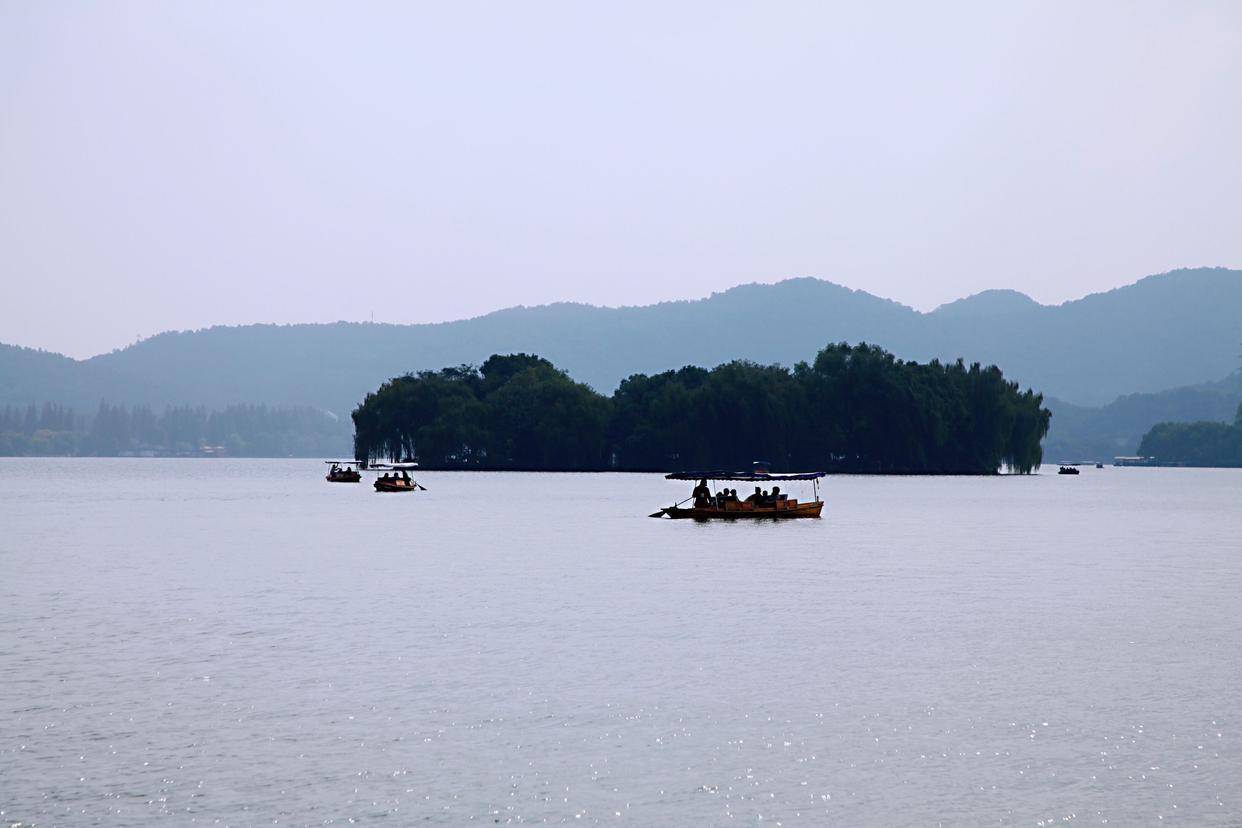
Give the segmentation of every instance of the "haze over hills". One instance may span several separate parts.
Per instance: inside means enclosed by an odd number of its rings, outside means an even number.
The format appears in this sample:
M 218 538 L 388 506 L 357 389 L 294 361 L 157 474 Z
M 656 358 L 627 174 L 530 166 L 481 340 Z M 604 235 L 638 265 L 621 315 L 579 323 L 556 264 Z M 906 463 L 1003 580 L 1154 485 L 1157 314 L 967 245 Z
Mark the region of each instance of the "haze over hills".
M 1222 380 L 1151 393 L 1123 395 L 1103 407 L 1078 406 L 1055 398 L 1046 399 L 1045 404 L 1053 413 L 1049 432 L 1044 441 L 1045 462 L 1070 462 L 1080 460 L 1107 460 L 1118 455 L 1137 455 L 1144 434 L 1159 422 L 1232 422 L 1242 398 L 1242 368 Z
M 1015 291 L 986 291 L 923 313 L 893 301 L 817 279 L 800 278 L 769 285 L 741 285 L 705 299 L 609 309 L 570 303 L 512 308 L 469 320 L 423 325 L 352 323 L 226 327 L 159 335 L 114 352 L 82 361 L 27 349 L 0 346 L 0 405 L 55 402 L 91 411 L 102 399 L 125 404 L 222 406 L 235 403 L 308 404 L 344 415 L 385 379 L 411 371 L 482 361 L 492 353 L 527 352 L 542 355 L 606 394 L 629 374 L 658 372 L 688 364 L 711 366 L 737 358 L 789 364 L 833 341 L 873 342 L 906 359 L 997 363 L 1011 379 L 1076 405 L 1102 405 L 1123 394 L 1158 391 L 1216 380 L 1236 369 L 1242 333 L 1242 271 L 1215 268 L 1174 271 L 1057 306 L 1044 306 Z

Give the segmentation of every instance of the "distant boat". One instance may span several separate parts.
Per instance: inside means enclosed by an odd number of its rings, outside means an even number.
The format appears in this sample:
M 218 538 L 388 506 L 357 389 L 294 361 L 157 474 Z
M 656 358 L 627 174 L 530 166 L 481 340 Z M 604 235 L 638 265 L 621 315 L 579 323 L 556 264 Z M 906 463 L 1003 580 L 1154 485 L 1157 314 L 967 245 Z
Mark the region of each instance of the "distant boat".
M 819 518 L 824 504 L 818 493 L 818 480 L 825 472 L 774 474 L 763 471 L 741 472 L 711 471 L 669 473 L 665 479 L 691 481 L 705 480 L 716 481 L 775 482 L 796 481 L 812 481 L 814 489 L 814 501 L 801 502 L 784 494 L 759 500 L 720 497 L 700 494 L 690 507 L 681 507 L 684 501 L 651 514 L 652 518 L 665 517 L 676 519 L 713 520 Z
M 356 483 L 361 481 L 361 474 L 353 467 L 353 463 L 346 461 L 324 461 L 332 465 L 326 477 L 327 482 L 340 483 Z
M 1058 474 L 1063 475 L 1076 475 L 1080 474 L 1080 470 L 1074 467 L 1064 466 L 1060 466 Z
M 1097 462 L 1094 466 L 1098 469 L 1103 469 L 1105 465 L 1101 462 Z

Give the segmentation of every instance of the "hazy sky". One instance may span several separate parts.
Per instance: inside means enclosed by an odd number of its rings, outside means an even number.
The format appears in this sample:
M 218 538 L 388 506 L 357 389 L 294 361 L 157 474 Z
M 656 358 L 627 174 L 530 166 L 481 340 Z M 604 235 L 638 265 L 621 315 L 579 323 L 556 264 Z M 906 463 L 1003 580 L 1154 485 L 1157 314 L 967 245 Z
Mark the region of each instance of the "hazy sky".
M 1180 266 L 1242 266 L 1242 2 L 893 3 L 565 3 L 51 2 L 0 0 L 0 340 L 85 356 L 164 330 L 258 321 L 440 321 L 513 305 L 565 300 L 624 305 L 701 296 L 743 282 L 816 275 L 926 309 L 987 287 L 1013 287 L 1054 303 Z

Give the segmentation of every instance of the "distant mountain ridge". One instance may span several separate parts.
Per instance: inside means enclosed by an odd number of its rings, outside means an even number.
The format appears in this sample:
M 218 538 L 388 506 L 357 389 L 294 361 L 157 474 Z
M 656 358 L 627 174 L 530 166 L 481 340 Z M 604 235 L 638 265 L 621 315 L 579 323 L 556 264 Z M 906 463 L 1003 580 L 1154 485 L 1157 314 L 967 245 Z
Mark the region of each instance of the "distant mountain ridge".
M 50 401 L 91 410 L 102 398 L 114 403 L 159 405 L 308 404 L 343 415 L 384 380 L 411 371 L 482 361 L 493 353 L 534 352 L 564 367 L 571 376 L 607 393 L 625 376 L 694 364 L 709 367 L 738 358 L 789 364 L 831 342 L 872 342 L 905 359 L 995 363 L 1018 382 L 1077 405 L 1102 405 L 1123 394 L 1156 391 L 1215 380 L 1236 368 L 1242 333 L 1242 271 L 1206 267 L 1151 276 L 1136 283 L 1055 306 L 1044 306 L 1015 291 L 986 291 L 923 313 L 894 301 L 818 279 L 800 278 L 769 285 L 742 285 L 704 299 L 611 309 L 567 303 L 511 308 L 468 320 L 424 325 L 353 323 L 216 327 L 192 332 L 164 333 L 121 350 L 82 361 L 28 349 L 0 345 L 0 405 Z
M 1018 291 L 1007 289 L 991 289 L 939 306 L 932 313 L 938 317 L 960 319 L 985 317 L 993 315 L 1028 312 L 1036 308 L 1044 307 L 1028 296 Z

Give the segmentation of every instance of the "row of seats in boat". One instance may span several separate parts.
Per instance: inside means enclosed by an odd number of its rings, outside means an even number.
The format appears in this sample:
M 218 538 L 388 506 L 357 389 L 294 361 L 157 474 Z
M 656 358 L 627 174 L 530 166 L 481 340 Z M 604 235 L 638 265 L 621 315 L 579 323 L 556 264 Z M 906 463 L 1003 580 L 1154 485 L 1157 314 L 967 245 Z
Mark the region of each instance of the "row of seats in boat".
M 769 509 L 783 509 L 796 506 L 798 500 L 789 498 L 775 485 L 769 493 L 757 486 L 754 493 L 743 500 L 738 495 L 736 489 L 725 489 L 712 496 L 704 479 L 692 492 L 695 508 L 714 508 L 726 511 L 747 511 Z
M 376 479 L 386 483 L 410 485 L 412 481 L 408 473 L 404 471 L 390 475 L 387 473 Z

